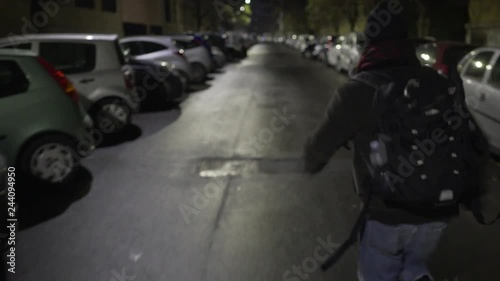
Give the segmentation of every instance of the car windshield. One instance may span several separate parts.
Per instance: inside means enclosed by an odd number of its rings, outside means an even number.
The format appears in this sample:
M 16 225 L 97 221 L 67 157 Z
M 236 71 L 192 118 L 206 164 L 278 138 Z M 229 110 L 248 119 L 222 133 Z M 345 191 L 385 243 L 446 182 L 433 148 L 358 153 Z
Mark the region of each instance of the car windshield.
M 467 54 L 471 51 L 477 47 L 470 45 L 467 46 L 454 46 L 449 48 L 444 52 L 443 59 L 443 63 L 449 66 L 450 67 L 456 68 L 461 59 Z

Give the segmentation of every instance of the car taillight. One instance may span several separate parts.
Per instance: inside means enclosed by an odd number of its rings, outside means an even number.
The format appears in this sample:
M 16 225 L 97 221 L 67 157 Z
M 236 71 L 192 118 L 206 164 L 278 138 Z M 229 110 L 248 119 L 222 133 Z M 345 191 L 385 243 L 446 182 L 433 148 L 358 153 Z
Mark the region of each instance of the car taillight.
M 124 81 L 127 89 L 131 91 L 134 89 L 134 85 L 133 78 L 132 74 L 130 72 L 126 72 L 125 74 L 124 72 Z
M 58 70 L 53 66 L 45 60 L 39 56 L 38 60 L 39 62 L 47 71 L 54 79 L 60 86 L 63 90 L 72 100 L 76 102 L 79 100 L 79 96 L 72 82 L 67 78 L 63 72 Z
M 176 54 L 177 55 L 185 59 L 186 59 L 184 55 L 185 51 L 182 49 L 181 49 L 177 51 Z

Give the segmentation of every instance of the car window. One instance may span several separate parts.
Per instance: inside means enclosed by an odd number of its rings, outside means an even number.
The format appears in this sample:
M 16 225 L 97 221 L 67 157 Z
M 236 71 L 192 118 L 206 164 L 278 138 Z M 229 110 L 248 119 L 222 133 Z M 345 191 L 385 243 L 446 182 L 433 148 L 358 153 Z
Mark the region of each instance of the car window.
M 147 54 L 164 50 L 169 49 L 165 46 L 157 43 L 143 41 L 139 43 L 141 43 L 142 47 L 143 54 Z
M 433 44 L 426 44 L 424 45 L 420 45 L 417 49 L 417 56 L 419 59 L 422 65 L 433 66 L 436 62 L 437 58 L 437 45 Z
M 82 43 L 58 42 L 40 42 L 40 56 L 42 57 L 59 70 L 60 70 L 68 74 L 80 73 L 92 71 L 95 67 L 96 61 L 96 48 L 94 44 Z
M 31 50 L 32 48 L 32 44 L 30 43 L 20 43 L 18 44 L 11 44 L 1 47 L 4 49 L 14 49 Z
M 493 52 L 489 51 L 485 52 L 482 52 L 476 55 L 470 62 L 465 71 L 464 75 L 473 78 L 477 79 L 482 80 L 487 68 L 488 67 L 492 67 L 489 64 L 494 54 Z
M 456 47 L 451 47 L 446 50 L 443 56 L 443 63 L 449 67 L 457 67 L 457 66 L 460 61 L 464 56 L 475 48 L 474 46 L 454 46 Z
M 13 61 L 4 60 L 0 60 L 0 98 L 5 97 L 9 95 L 20 93 L 27 91 L 29 83 L 24 73 L 17 63 Z
M 461 73 L 463 69 L 469 62 L 475 54 L 475 52 L 470 52 L 459 62 L 458 67 L 457 67 L 459 72 Z
M 193 40 L 194 41 L 176 40 L 175 39 L 174 44 L 175 46 L 180 49 L 189 49 L 199 47 L 200 45 Z
M 490 77 L 488 83 L 489 84 L 494 87 L 498 89 L 500 89 L 500 58 L 498 58 L 495 64 L 492 68 Z
M 120 43 L 121 46 L 124 54 L 126 56 L 138 56 L 143 54 L 142 48 L 140 42 L 127 42 L 125 43 Z

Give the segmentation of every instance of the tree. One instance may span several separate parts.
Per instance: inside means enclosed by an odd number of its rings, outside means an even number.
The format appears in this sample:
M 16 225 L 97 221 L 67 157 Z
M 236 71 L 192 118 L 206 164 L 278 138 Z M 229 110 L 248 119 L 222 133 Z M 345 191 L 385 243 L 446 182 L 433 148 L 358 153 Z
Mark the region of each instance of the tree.
M 332 0 L 309 0 L 307 8 L 307 15 L 309 26 L 313 29 L 318 33 L 333 33 L 337 34 L 340 32 L 341 16 L 341 11 L 338 6 L 332 4 Z

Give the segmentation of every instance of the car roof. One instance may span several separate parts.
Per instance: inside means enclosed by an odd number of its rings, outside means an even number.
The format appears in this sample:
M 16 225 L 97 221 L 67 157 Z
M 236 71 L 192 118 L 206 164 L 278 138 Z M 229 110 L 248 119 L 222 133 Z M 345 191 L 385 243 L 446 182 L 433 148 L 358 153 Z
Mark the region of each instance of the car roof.
M 500 51 L 500 47 L 481 47 L 477 48 L 471 51 L 477 52 L 482 51 L 492 51 L 496 52 Z
M 122 38 L 119 40 L 121 43 L 128 42 L 138 41 L 142 40 L 156 42 L 160 42 L 164 43 L 167 42 L 171 42 L 172 38 L 168 36 L 160 35 L 144 35 L 140 36 L 129 36 Z
M 191 35 L 169 35 L 165 37 L 168 37 L 174 40 L 178 40 L 189 41 L 194 40 L 195 37 Z
M 36 54 L 29 50 L 15 49 L 8 49 L 2 48 L 4 49 L 0 49 L 0 56 L 16 56 L 31 57 L 35 57 L 36 55 Z
M 0 39 L 0 41 L 8 41 L 10 42 L 14 41 L 21 42 L 31 41 L 42 40 L 81 40 L 102 41 L 113 41 L 120 37 L 116 34 L 100 34 L 84 33 L 80 34 L 74 33 L 65 33 L 67 34 L 59 33 L 46 33 L 44 34 L 35 34 L 21 35 L 11 36 Z

